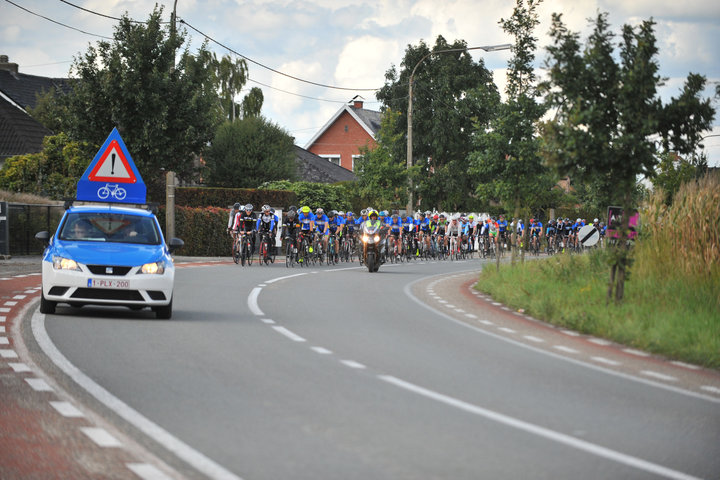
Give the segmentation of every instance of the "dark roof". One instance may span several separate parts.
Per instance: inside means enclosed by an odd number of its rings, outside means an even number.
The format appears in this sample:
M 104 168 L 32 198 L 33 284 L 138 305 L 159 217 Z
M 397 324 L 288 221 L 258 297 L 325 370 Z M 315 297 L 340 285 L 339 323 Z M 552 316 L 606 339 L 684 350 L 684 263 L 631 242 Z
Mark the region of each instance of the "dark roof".
M 35 120 L 27 113 L 0 96 L 0 163 L 12 156 L 40 152 L 42 149 L 42 143 L 45 136 L 53 133 Z
M 345 181 L 353 181 L 357 180 L 356 174 L 346 169 L 312 153 L 296 145 L 295 147 L 296 161 L 298 169 L 298 174 L 301 180 L 316 183 L 333 183 Z
M 356 108 L 353 106 L 349 106 L 355 113 L 373 132 L 374 136 L 379 132 L 381 125 L 382 114 L 380 112 L 366 109 L 362 108 Z
M 5 70 L 0 70 L 0 91 L 7 96 L 14 102 L 24 108 L 35 107 L 37 94 L 57 89 L 64 93 L 68 92 L 70 88 L 70 83 L 69 79 L 43 77 L 12 72 Z

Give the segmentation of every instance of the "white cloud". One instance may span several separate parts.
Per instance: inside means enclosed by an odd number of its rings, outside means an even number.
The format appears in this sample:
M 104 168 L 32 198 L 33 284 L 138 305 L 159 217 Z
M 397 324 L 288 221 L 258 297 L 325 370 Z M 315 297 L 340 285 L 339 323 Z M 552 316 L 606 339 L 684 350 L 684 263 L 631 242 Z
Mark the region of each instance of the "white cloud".
M 359 88 L 379 88 L 383 86 L 383 76 L 391 61 L 404 53 L 402 49 L 394 40 L 385 40 L 370 36 L 365 36 L 349 41 L 341 51 L 335 70 L 335 78 L 338 85 L 351 86 Z M 371 94 L 362 93 L 366 98 Z

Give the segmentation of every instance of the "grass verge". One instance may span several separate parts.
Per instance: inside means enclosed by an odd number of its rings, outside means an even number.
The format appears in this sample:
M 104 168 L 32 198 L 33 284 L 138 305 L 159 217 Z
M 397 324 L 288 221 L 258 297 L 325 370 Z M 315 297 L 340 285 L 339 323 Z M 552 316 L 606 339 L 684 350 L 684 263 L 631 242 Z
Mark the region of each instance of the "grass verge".
M 498 273 L 494 265 L 485 267 L 475 288 L 491 295 L 496 300 L 516 309 L 522 309 L 533 317 L 587 334 L 609 339 L 629 346 L 675 359 L 715 369 L 720 368 L 720 288 L 716 282 L 695 279 L 682 274 L 661 276 L 639 275 L 631 275 L 625 286 L 625 301 L 619 305 L 606 305 L 609 271 L 603 251 L 598 250 L 586 255 L 562 255 L 514 266 L 502 265 Z

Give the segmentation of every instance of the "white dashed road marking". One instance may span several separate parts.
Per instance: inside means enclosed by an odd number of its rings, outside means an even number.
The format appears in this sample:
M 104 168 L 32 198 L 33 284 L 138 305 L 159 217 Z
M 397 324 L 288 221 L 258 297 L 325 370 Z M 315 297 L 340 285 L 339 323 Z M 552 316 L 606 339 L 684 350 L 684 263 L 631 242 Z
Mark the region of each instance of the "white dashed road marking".
M 99 446 L 108 448 L 121 447 L 122 443 L 103 428 L 91 427 L 84 427 L 79 429 L 95 443 Z
M 62 416 L 70 418 L 80 418 L 86 416 L 72 404 L 68 402 L 56 401 L 51 401 L 50 403 L 53 408 L 59 412 Z

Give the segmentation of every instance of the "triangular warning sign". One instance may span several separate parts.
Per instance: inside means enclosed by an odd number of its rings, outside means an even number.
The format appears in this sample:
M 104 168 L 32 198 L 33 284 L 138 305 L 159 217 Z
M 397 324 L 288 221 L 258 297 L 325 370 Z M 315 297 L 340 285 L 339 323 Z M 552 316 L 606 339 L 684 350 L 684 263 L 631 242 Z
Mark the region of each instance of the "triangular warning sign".
M 124 153 L 117 140 L 113 139 L 108 145 L 93 169 L 88 176 L 88 180 L 93 181 L 128 183 L 135 183 L 137 179 Z

